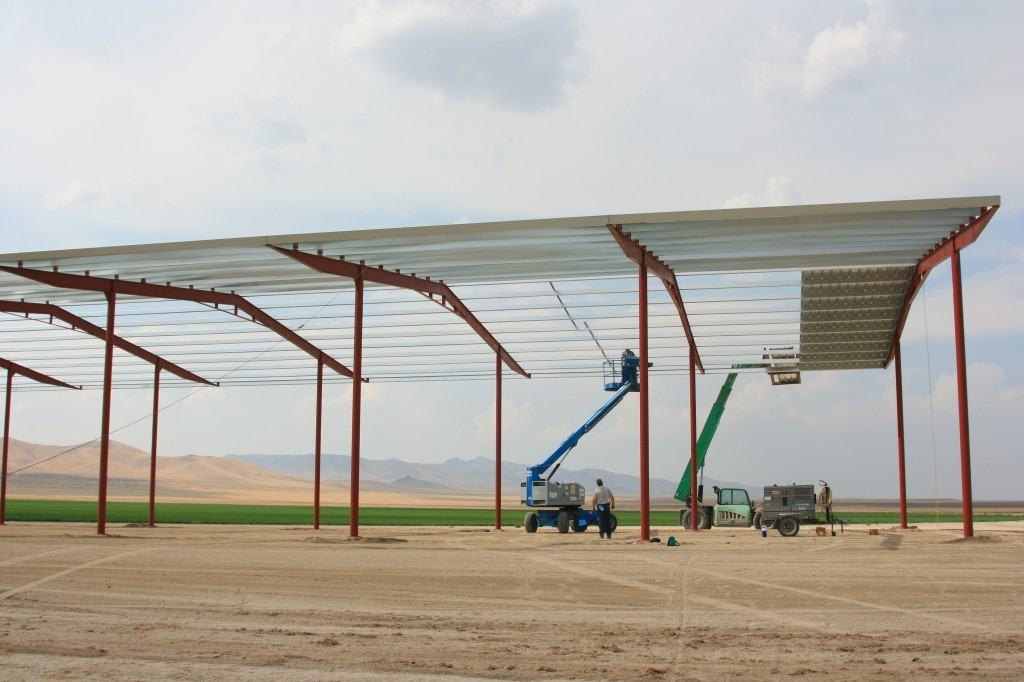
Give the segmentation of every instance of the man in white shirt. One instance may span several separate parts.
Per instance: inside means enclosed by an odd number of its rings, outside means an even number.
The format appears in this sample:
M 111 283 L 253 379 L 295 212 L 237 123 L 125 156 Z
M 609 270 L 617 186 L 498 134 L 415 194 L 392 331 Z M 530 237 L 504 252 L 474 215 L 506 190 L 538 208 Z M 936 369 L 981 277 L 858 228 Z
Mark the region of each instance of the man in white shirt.
M 611 512 L 615 507 L 615 498 L 610 488 L 604 486 L 602 478 L 596 480 L 597 487 L 592 498 L 592 509 L 599 511 L 599 523 L 600 537 L 611 539 L 612 535 L 611 520 Z

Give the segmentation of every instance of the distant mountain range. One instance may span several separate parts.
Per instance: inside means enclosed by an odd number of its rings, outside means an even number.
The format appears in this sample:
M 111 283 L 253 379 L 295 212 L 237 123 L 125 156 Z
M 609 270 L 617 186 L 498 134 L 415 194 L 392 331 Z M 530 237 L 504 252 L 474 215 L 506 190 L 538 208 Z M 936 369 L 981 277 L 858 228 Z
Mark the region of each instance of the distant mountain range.
M 479 491 L 494 490 L 494 460 L 482 456 L 471 459 L 452 458 L 440 463 L 416 463 L 395 459 L 378 460 L 362 458 L 360 462 L 361 478 L 386 483 L 403 488 L 427 491 Z M 560 468 L 554 480 L 580 482 L 589 490 L 593 489 L 595 479 L 600 478 L 619 495 L 634 496 L 639 494 L 640 477 L 595 468 L 577 469 Z M 314 455 L 272 455 L 258 454 L 227 456 L 279 473 L 311 479 L 314 472 Z M 322 461 L 322 475 L 325 480 L 348 481 L 350 474 L 350 457 L 342 455 L 324 455 Z M 502 461 L 502 485 L 504 493 L 518 495 L 528 465 L 516 462 Z M 672 497 L 679 482 L 652 477 L 650 487 L 652 497 Z M 746 488 L 753 494 L 756 487 L 704 477 L 704 485 L 709 490 L 713 485 Z
M 157 483 L 160 499 L 190 499 L 238 502 L 294 503 L 307 501 L 311 493 L 314 462 L 313 455 L 239 455 L 225 456 L 191 455 L 159 457 Z M 361 490 L 379 505 L 397 505 L 417 503 L 439 505 L 488 504 L 494 485 L 494 460 L 483 457 L 468 459 L 452 458 L 440 463 L 417 463 L 394 459 L 361 459 Z M 12 496 L 45 497 L 75 496 L 88 498 L 95 495 L 100 451 L 96 443 L 74 448 L 32 443 L 10 439 L 9 492 Z M 149 453 L 111 440 L 109 468 L 110 495 L 124 499 L 143 499 L 148 493 Z M 553 479 L 564 482 L 577 481 L 591 491 L 599 477 L 620 497 L 636 497 L 639 493 L 639 477 L 594 468 L 580 469 L 561 468 Z M 345 498 L 350 476 L 350 457 L 340 455 L 324 455 L 322 479 L 324 498 L 336 502 Z M 527 466 L 521 463 L 504 461 L 502 465 L 503 494 L 518 498 Z M 677 482 L 655 478 L 650 481 L 652 498 L 666 501 L 673 496 Z M 704 478 L 705 486 L 745 487 L 753 493 L 752 487 Z

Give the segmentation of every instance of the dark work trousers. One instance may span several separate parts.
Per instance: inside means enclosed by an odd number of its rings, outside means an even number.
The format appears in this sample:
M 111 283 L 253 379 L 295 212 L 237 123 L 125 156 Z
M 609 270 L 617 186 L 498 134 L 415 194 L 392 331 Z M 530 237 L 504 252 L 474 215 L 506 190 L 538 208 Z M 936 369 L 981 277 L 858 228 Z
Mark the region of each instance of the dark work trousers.
M 610 538 L 612 533 L 610 504 L 598 504 L 597 507 L 599 514 L 599 529 L 601 534 Z

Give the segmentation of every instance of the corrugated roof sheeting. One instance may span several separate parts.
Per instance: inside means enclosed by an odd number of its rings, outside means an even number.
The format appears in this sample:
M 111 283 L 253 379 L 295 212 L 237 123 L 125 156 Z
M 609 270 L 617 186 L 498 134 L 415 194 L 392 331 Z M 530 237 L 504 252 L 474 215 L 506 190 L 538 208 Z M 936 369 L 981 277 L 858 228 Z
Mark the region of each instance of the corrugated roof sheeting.
M 266 247 L 291 247 L 442 280 L 452 287 L 501 343 L 534 377 L 599 376 L 602 360 L 637 344 L 637 267 L 625 258 L 606 226 L 617 223 L 676 271 L 704 365 L 712 372 L 728 371 L 733 363 L 758 362 L 766 346 L 799 346 L 801 369 L 845 369 L 882 366 L 915 262 L 997 197 L 964 198 L 642 214 L 312 233 L 0 255 L 1 264 L 75 273 L 238 292 L 343 362 L 351 363 L 352 282 L 314 272 Z M 210 378 L 240 385 L 313 382 L 316 365 L 264 328 L 221 311 L 188 303 L 119 297 L 118 333 Z M 415 293 L 367 285 L 365 372 L 373 380 L 491 379 L 494 355 L 463 321 Z M 0 355 L 89 388 L 100 384 L 102 343 L 41 319 L 0 318 Z M 687 370 L 686 345 L 676 311 L 656 278 L 650 280 L 653 372 L 681 373 Z M 53 289 L 7 273 L 0 273 L 0 299 L 56 302 L 102 326 L 104 305 L 100 294 Z M 118 355 L 116 381 L 123 386 L 146 386 L 151 380 L 149 367 Z
M 801 325 L 799 366 L 803 371 L 884 367 L 914 266 L 876 268 L 849 268 L 803 271 L 801 279 Z M 850 344 L 849 333 L 875 334 L 871 337 L 858 339 L 856 344 Z M 823 337 L 829 333 L 834 334 L 831 340 Z

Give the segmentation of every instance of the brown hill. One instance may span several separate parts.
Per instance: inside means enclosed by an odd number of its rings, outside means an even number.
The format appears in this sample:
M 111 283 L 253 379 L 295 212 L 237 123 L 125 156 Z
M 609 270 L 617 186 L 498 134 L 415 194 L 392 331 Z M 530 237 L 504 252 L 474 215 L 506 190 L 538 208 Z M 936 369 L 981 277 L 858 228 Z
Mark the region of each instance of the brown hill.
M 195 501 L 241 503 L 303 504 L 312 502 L 312 482 L 307 478 L 276 472 L 241 459 L 215 456 L 188 455 L 158 457 L 157 499 L 165 501 Z M 13 498 L 70 498 L 96 499 L 99 463 L 99 443 L 61 454 L 71 446 L 42 445 L 11 439 L 9 455 L 9 495 Z M 372 480 L 362 480 L 361 499 L 365 505 L 394 506 L 488 506 L 491 498 L 485 493 L 480 495 L 416 490 Z M 147 500 L 150 458 L 148 453 L 113 440 L 110 444 L 108 487 L 110 500 Z M 348 482 L 325 480 L 320 488 L 324 505 L 346 505 L 348 500 Z M 22 472 L 17 471 L 35 462 L 40 462 Z
M 218 457 L 190 455 L 182 457 L 162 457 L 158 459 L 158 479 L 169 483 L 196 484 L 220 487 L 258 484 L 271 485 L 291 485 L 301 483 L 302 479 L 270 471 L 262 467 L 239 460 L 232 460 Z M 55 475 L 81 477 L 95 480 L 98 474 L 99 460 L 99 444 L 91 445 L 54 457 L 69 447 L 42 445 L 12 439 L 10 443 L 9 471 L 15 471 L 34 462 L 42 462 L 20 475 Z M 109 479 L 132 479 L 149 480 L 150 454 L 113 440 L 109 445 Z

